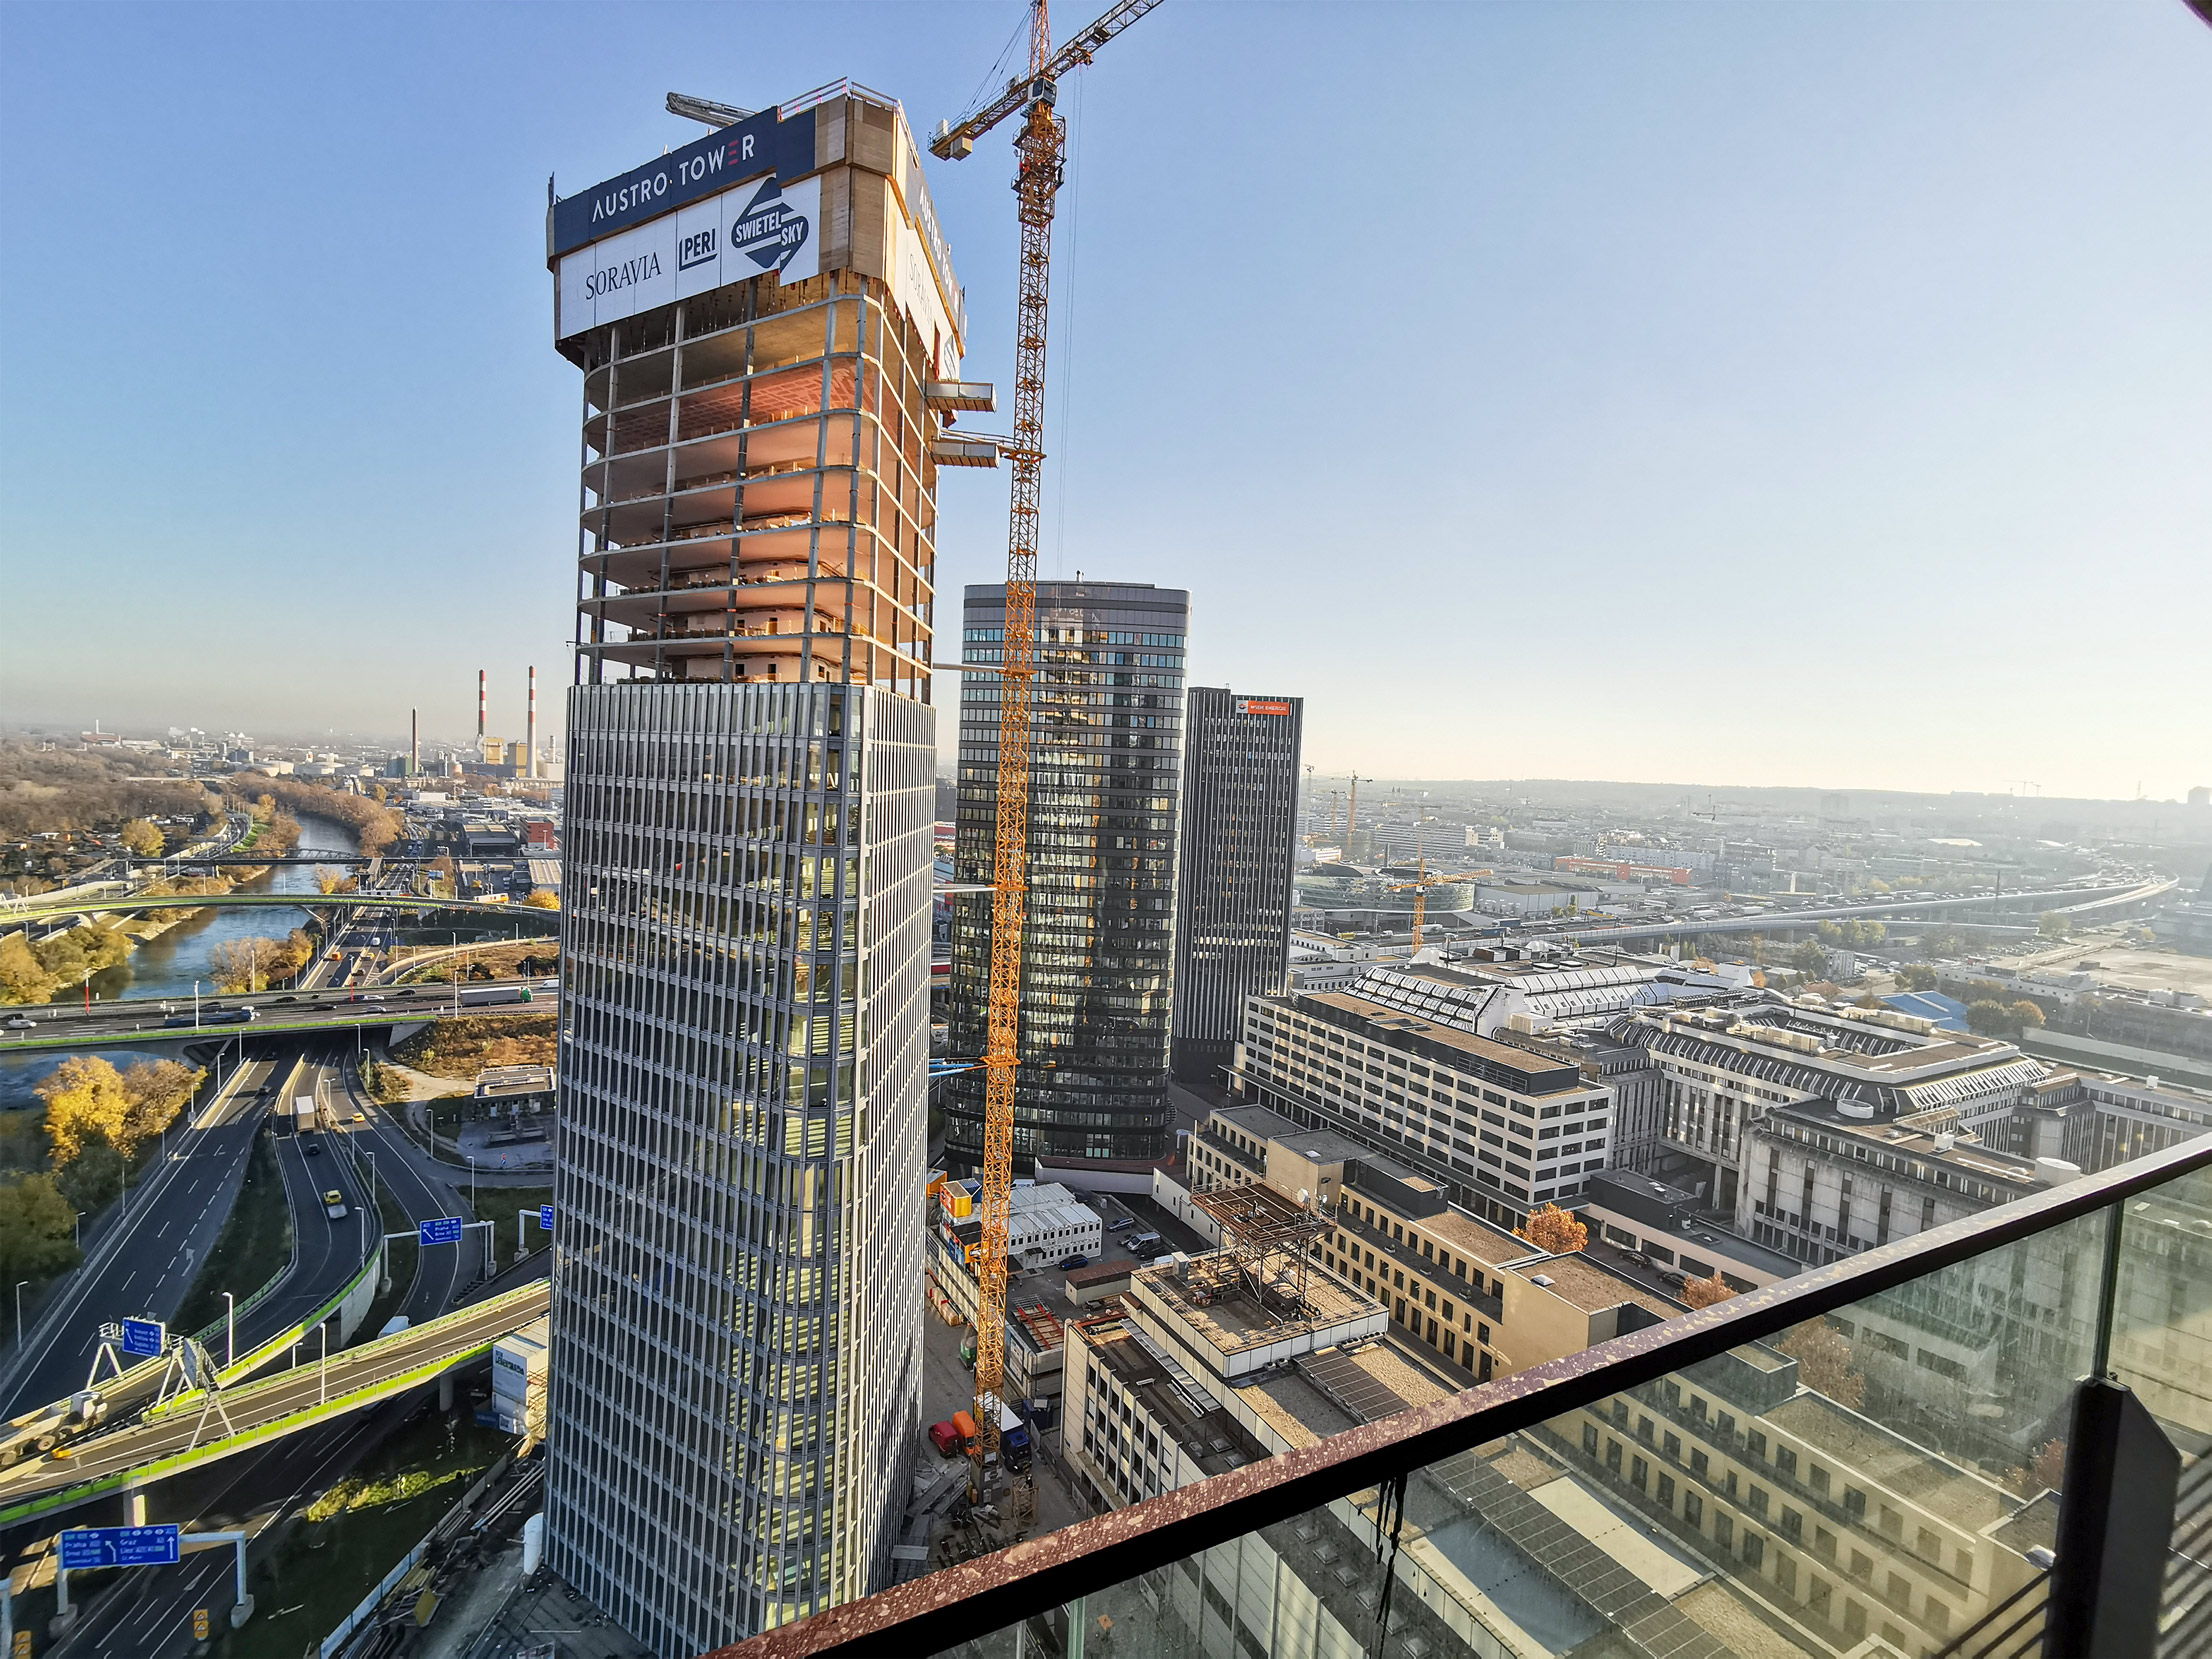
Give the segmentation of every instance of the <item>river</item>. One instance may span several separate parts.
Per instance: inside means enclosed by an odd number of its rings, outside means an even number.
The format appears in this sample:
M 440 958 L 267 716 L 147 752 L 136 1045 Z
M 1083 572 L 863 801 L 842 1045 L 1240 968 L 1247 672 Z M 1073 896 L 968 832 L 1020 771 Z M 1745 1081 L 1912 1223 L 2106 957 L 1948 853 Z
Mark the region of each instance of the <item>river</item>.
M 123 963 L 93 976 L 90 989 L 97 1000 L 175 996 L 189 1000 L 198 981 L 206 995 L 214 995 L 210 961 L 218 943 L 251 937 L 282 937 L 307 923 L 307 911 L 287 906 L 202 909 L 156 938 L 140 942 Z M 63 1054 L 0 1055 L 0 1109 L 36 1105 L 35 1084 L 62 1062 Z M 358 848 L 357 839 L 344 826 L 327 819 L 303 816 L 295 855 L 350 854 Z M 284 863 L 236 889 L 245 893 L 318 893 L 316 866 Z M 120 1067 L 157 1056 L 145 1052 L 103 1046 L 96 1050 Z

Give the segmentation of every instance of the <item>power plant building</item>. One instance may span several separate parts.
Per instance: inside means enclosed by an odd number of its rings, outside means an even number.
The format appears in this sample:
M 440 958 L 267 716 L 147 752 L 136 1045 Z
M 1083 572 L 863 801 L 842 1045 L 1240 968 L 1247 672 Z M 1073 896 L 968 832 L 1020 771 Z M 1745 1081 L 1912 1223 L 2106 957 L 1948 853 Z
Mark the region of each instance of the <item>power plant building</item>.
M 1174 1076 L 1183 1083 L 1225 1085 L 1249 994 L 1283 991 L 1287 968 L 1302 729 L 1302 699 L 1240 695 L 1226 688 L 1191 688 L 1187 695 L 1178 909 L 1176 922 L 1171 1063 Z
M 1029 1159 L 1150 1159 L 1172 1150 L 1173 1132 L 1167 1090 L 1188 593 L 1142 583 L 1079 581 L 1038 583 L 1020 1044 L 1013 1146 L 1017 1166 Z M 988 884 L 994 877 L 1000 690 L 994 673 L 963 675 L 955 852 L 956 881 Z M 952 1054 L 981 1055 L 986 1039 L 992 899 L 984 892 L 956 900 L 947 1020 Z M 966 1167 L 982 1166 L 985 1075 L 980 1069 L 954 1076 L 946 1087 L 947 1158 Z M 980 584 L 966 588 L 962 660 L 987 669 L 1003 657 L 1004 585 Z
M 963 306 L 902 111 L 882 96 L 843 83 L 723 128 L 548 209 L 558 350 L 582 372 L 577 670 L 568 700 L 559 1118 L 546 1505 L 549 1565 L 657 1655 L 695 1655 L 887 1583 L 918 1441 L 935 725 L 930 696 L 938 443 L 946 409 L 987 406 L 988 390 L 959 386 Z

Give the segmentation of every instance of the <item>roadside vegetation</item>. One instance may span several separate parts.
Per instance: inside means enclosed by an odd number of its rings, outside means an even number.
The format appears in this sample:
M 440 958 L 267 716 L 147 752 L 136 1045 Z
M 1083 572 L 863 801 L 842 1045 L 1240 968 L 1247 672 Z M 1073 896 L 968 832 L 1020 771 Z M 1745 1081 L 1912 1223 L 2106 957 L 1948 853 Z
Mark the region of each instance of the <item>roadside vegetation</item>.
M 142 1062 L 120 1071 L 102 1056 L 76 1055 L 66 1059 L 35 1087 L 43 1103 L 44 1163 L 65 1199 L 79 1212 L 93 1211 L 120 1195 L 126 1171 L 147 1161 L 163 1131 L 177 1119 L 207 1076 L 207 1071 L 164 1060 Z
M 375 1182 L 379 1213 L 384 1233 L 409 1233 L 402 1237 L 387 1240 L 384 1275 L 392 1289 L 380 1294 L 371 1307 L 360 1328 L 356 1341 L 373 1339 L 387 1321 L 402 1309 L 412 1292 L 418 1269 L 419 1244 L 408 1231 L 414 1224 L 380 1173 Z
M 513 942 L 490 943 L 474 948 L 466 957 L 442 956 L 400 976 L 399 984 L 451 983 L 457 967 L 462 983 L 520 977 L 539 978 L 556 975 L 559 967 L 558 948 L 550 939 Z
M 502 1267 L 513 1262 L 519 1213 L 526 1210 L 534 1213 L 554 1201 L 551 1187 L 492 1187 L 479 1184 L 474 1204 L 474 1220 L 492 1223 L 497 1261 Z M 547 1242 L 547 1237 L 534 1220 L 520 1229 L 525 1249 L 534 1252 Z M 481 1171 L 488 1167 L 480 1161 L 478 1167 Z
M 476 1424 L 466 1406 L 449 1417 L 426 1404 L 288 1524 L 272 1551 L 250 1572 L 249 1589 L 258 1604 L 255 1618 L 239 1632 L 221 1631 L 212 1650 L 217 1659 L 255 1659 L 310 1651 L 431 1528 L 512 1443 L 512 1437 Z
M 522 1064 L 554 1064 L 557 1044 L 554 1012 L 549 1009 L 541 1013 L 464 1016 L 438 1021 L 404 1041 L 393 1050 L 393 1057 L 412 1069 L 437 1076 L 472 1081 L 486 1067 Z
M 210 951 L 210 970 L 218 990 L 228 993 L 259 991 L 286 984 L 314 961 L 319 945 L 317 936 L 304 928 L 292 930 L 287 938 L 264 936 L 219 941 Z
M 182 1333 L 196 1332 L 224 1316 L 223 1292 L 227 1291 L 240 1303 L 289 1266 L 293 1250 L 293 1231 L 289 1204 L 272 1136 L 266 1127 L 256 1134 L 242 1186 L 226 1223 L 171 1324 Z

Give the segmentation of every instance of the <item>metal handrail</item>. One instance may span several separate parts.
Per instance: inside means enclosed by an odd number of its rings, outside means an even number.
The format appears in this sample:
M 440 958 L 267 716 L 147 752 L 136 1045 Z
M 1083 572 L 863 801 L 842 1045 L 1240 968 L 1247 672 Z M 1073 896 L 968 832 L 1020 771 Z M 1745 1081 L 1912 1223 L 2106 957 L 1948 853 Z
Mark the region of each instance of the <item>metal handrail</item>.
M 1299 1513 L 1326 1505 L 1708 1359 L 2080 1218 L 2099 1214 L 2184 1175 L 2212 1167 L 2212 1139 L 2200 1139 L 1733 1298 L 1447 1398 L 1376 1421 L 843 1605 L 717 1651 L 710 1659 L 787 1659 L 826 1654 L 922 1654 L 948 1648 L 1152 1571 Z

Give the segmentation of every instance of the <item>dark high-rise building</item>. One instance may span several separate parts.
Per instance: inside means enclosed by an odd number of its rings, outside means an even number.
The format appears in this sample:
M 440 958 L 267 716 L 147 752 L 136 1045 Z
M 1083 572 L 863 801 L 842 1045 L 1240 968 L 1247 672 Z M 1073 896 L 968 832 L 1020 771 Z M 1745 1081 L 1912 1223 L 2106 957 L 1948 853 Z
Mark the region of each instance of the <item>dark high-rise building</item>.
M 788 116 L 771 108 L 551 208 L 558 350 L 583 372 L 578 681 L 569 694 L 560 1112 L 545 1505 L 551 1567 L 660 1656 L 693 1655 L 865 1593 L 887 1580 L 918 1441 L 935 721 L 929 706 L 939 410 L 983 401 L 958 384 L 962 305 L 902 115 L 882 97 L 842 85 Z
M 1171 1063 L 1174 1076 L 1184 1083 L 1221 1085 L 1242 1027 L 1244 1001 L 1249 994 L 1281 992 L 1286 974 L 1302 727 L 1302 698 L 1244 696 L 1224 688 L 1190 688 L 1186 702 L 1179 890 L 1176 925 Z
M 1039 582 L 1021 1026 L 1013 1151 L 1018 1164 L 1041 1153 L 1061 1158 L 1152 1158 L 1173 1148 L 1167 1082 L 1188 593 L 1145 583 Z M 995 675 L 963 675 L 955 867 L 961 883 L 993 880 L 1000 690 Z M 956 901 L 947 1019 L 953 1055 L 981 1055 L 986 1038 L 991 897 L 977 893 Z M 948 1158 L 973 1166 L 982 1164 L 985 1075 L 979 1070 L 955 1076 L 946 1091 Z M 989 665 L 1003 656 L 1004 587 L 971 584 L 965 598 L 962 661 Z

